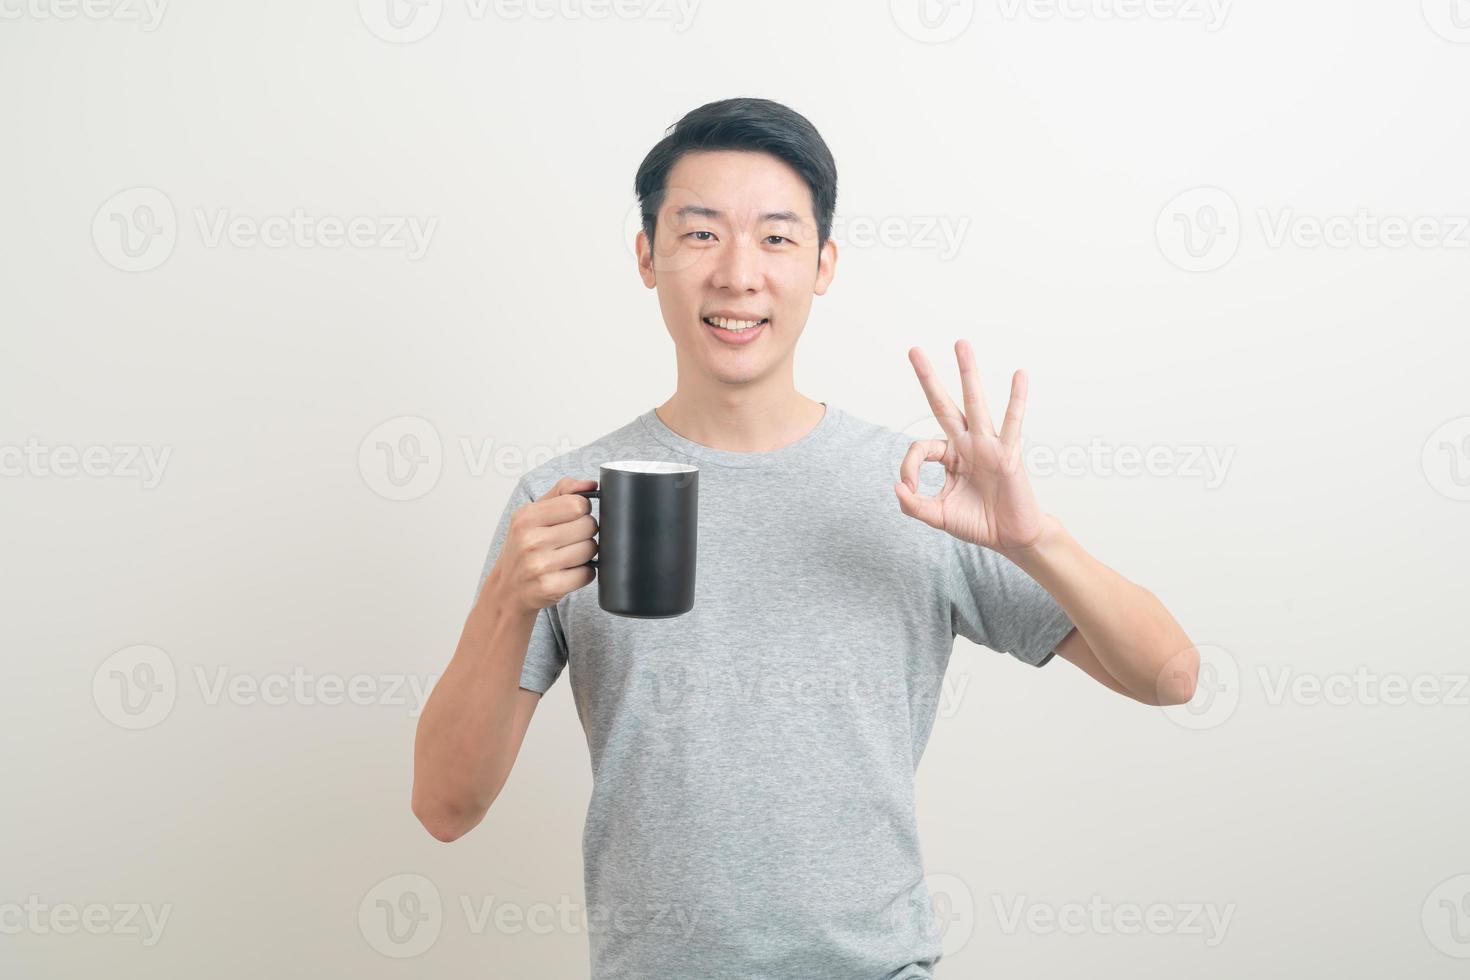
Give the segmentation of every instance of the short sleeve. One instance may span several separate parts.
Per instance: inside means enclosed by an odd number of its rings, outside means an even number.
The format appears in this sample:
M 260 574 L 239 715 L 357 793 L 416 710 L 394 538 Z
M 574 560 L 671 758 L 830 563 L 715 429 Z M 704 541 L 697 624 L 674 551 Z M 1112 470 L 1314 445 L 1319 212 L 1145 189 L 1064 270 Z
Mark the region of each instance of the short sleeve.
M 1054 598 L 1023 570 L 995 551 L 946 535 L 951 545 L 949 585 L 952 632 L 998 652 L 1007 653 L 1028 664 L 1040 667 L 1046 664 L 1074 624 Z
M 535 620 L 526 653 L 519 686 L 543 694 L 556 680 L 567 663 L 567 647 L 558 607 L 554 605 L 539 611 Z M 486 580 L 494 565 L 506 539 L 511 519 L 516 509 L 535 500 L 523 477 L 516 485 L 502 513 L 481 572 L 475 595 L 477 601 Z

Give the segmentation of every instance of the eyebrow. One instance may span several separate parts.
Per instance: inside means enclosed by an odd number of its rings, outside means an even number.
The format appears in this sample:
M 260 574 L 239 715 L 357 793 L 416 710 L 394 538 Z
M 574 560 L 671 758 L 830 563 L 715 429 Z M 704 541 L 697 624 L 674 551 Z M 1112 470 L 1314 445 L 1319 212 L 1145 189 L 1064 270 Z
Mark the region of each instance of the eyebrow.
M 703 217 L 723 221 L 724 213 L 718 210 L 702 206 L 686 205 L 675 210 L 673 217 L 677 219 L 689 216 Z M 761 223 L 785 221 L 800 225 L 804 223 L 799 215 L 789 210 L 763 213 L 760 217 Z

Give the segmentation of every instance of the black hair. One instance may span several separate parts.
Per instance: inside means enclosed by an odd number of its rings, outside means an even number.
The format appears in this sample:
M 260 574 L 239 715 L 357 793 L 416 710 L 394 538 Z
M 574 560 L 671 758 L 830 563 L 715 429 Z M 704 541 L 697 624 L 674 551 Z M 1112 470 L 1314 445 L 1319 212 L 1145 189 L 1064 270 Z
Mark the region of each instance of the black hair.
M 637 171 L 634 188 L 639 202 L 643 227 L 651 244 L 665 192 L 668 175 L 682 154 L 695 151 L 732 150 L 768 153 L 790 165 L 810 188 L 818 235 L 818 247 L 823 246 L 830 235 L 837 193 L 837 167 L 828 146 L 810 121 L 785 105 L 766 99 L 741 97 L 708 103 L 686 113 L 647 154 Z

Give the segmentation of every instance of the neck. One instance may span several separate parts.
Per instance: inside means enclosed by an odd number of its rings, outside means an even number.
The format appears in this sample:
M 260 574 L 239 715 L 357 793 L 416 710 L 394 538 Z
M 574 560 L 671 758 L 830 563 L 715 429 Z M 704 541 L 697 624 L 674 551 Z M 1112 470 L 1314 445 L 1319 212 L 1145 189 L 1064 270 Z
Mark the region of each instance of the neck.
M 671 430 L 690 440 L 711 448 L 736 452 L 766 452 L 792 444 L 811 431 L 822 419 L 827 409 L 818 401 L 801 394 L 792 387 L 771 391 L 752 390 L 749 386 L 721 391 L 700 390 L 681 383 L 674 394 L 656 410 L 659 417 Z

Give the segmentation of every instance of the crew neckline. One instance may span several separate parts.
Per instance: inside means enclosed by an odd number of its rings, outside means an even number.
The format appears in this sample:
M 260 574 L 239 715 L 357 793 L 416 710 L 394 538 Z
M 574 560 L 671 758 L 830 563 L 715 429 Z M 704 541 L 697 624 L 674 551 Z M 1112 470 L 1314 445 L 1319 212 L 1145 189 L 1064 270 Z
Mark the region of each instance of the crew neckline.
M 640 421 L 651 436 L 664 445 L 682 454 L 710 464 L 733 467 L 756 467 L 776 463 L 810 451 L 830 438 L 839 425 L 843 412 L 823 400 L 825 412 L 816 425 L 800 438 L 784 446 L 769 451 L 743 452 L 718 449 L 690 440 L 668 427 L 658 415 L 655 408 L 651 408 L 640 416 Z

